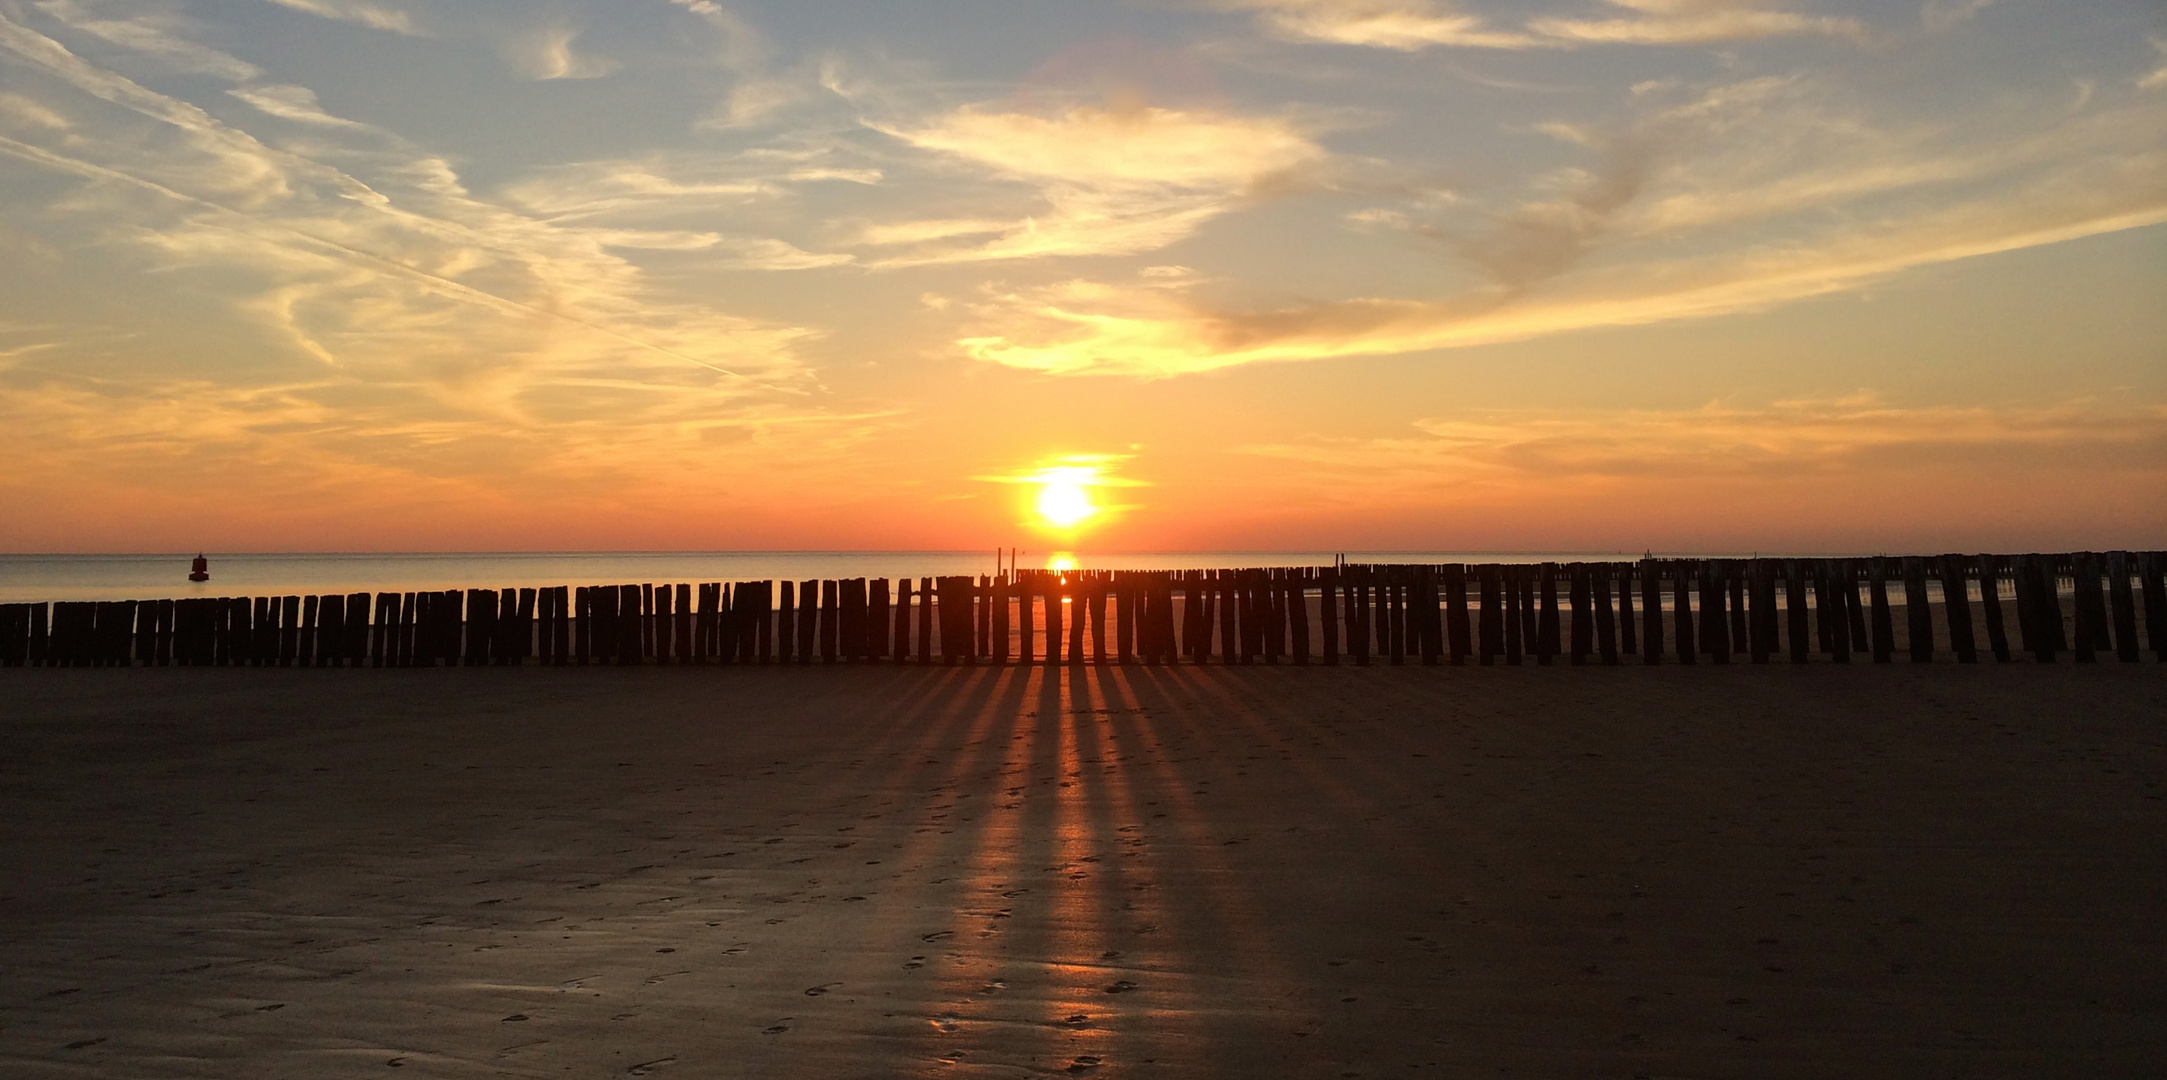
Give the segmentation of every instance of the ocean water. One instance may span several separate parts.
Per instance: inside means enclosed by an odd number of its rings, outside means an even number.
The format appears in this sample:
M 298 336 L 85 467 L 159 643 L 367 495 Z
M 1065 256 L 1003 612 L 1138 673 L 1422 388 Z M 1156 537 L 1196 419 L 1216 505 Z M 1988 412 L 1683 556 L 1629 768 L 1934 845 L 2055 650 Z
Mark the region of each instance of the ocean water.
M 996 554 L 986 551 L 418 553 L 335 553 L 235 554 L 207 553 L 211 580 L 197 584 L 186 579 L 194 554 L 0 555 L 0 603 L 311 594 L 650 583 L 988 575 L 996 572 Z M 1216 551 L 1104 553 L 1080 552 L 1025 552 L 1018 562 L 1028 569 L 1045 567 L 1132 570 L 1332 565 L 1339 557 L 1350 563 L 1524 562 L 1632 559 L 1639 554 L 1614 552 Z

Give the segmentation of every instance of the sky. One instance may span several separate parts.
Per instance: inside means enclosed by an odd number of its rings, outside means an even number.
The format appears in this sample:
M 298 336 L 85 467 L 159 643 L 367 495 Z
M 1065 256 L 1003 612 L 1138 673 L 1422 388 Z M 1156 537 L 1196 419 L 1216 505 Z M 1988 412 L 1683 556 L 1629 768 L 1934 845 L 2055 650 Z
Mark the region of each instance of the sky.
M 0 0 L 0 551 L 1041 549 L 1929 552 L 2167 546 L 2167 11 L 2154 0 L 1562 0 L 1509 4 L 1467 0 L 609 0 Z

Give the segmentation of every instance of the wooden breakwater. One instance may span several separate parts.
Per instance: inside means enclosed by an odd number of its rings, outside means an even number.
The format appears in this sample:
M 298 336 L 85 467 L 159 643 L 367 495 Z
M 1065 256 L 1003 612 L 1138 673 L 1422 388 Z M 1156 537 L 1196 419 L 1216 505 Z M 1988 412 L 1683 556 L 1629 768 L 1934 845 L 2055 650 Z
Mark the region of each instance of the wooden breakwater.
M 1441 663 L 1812 662 L 2053 662 L 2059 657 L 2167 660 L 2167 553 L 2086 553 L 1852 558 L 1689 559 L 1525 564 L 1364 565 L 1169 571 L 1029 571 L 1000 576 L 633 585 L 0 605 L 0 666 L 368 666 L 875 663 Z

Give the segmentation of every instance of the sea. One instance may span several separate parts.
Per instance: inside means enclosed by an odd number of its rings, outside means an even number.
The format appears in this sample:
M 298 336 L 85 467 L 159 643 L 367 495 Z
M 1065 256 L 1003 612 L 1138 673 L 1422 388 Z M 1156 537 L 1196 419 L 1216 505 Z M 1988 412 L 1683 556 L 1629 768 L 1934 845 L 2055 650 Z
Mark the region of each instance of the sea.
M 1606 552 L 1335 551 L 1021 552 L 1012 563 L 1008 551 L 975 551 L 506 552 L 482 553 L 208 553 L 209 581 L 187 580 L 194 552 L 150 554 L 0 554 L 0 603 L 314 594 L 657 583 L 990 575 L 1016 564 L 1028 569 L 1163 570 L 1353 564 L 1528 563 L 1634 559 L 1642 553 Z

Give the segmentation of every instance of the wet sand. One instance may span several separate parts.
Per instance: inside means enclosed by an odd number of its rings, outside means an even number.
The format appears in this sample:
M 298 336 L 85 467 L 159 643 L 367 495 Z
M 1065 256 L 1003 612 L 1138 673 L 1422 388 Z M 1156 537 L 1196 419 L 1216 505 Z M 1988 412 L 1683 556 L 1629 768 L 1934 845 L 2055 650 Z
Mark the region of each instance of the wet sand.
M 2167 665 L 2077 667 L 1129 669 L 142 670 L 0 672 L 0 1071 L 11 1077 L 878 1076 L 2142 1076 L 2167 1059 Z

